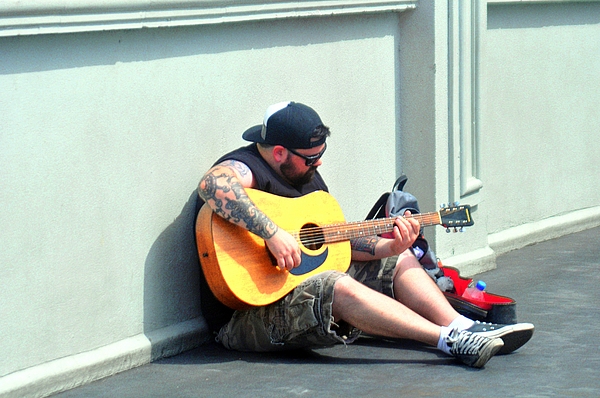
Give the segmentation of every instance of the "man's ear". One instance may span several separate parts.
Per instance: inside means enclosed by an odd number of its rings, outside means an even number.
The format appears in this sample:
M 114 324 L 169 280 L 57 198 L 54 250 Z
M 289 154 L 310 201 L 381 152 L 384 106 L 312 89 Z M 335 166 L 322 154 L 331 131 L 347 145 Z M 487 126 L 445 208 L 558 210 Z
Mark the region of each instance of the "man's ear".
M 277 163 L 282 163 L 286 160 L 288 151 L 285 147 L 278 145 L 276 145 L 272 148 L 272 152 L 273 158 Z

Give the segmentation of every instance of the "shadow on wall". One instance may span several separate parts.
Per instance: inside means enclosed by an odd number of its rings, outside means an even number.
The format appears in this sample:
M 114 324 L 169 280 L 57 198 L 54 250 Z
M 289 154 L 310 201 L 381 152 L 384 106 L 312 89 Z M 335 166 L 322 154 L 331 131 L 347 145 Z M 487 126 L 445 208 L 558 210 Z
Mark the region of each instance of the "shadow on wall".
M 147 333 L 201 316 L 200 305 L 200 270 L 195 238 L 195 222 L 198 211 L 198 196 L 195 189 L 183 207 L 180 214 L 158 237 L 151 248 L 145 261 L 144 288 L 144 333 Z
M 181 27 L 122 30 L 69 34 L 19 36 L 2 38 L 2 62 L 0 62 L 0 75 L 16 74 L 104 65 L 116 66 L 122 63 L 145 62 L 155 60 L 194 56 L 205 54 L 216 54 L 290 46 L 295 47 L 341 41 L 360 40 L 371 37 L 382 37 L 390 33 L 385 24 L 378 24 L 377 18 L 371 18 L 369 23 L 357 22 L 357 29 L 346 29 L 347 18 L 339 17 L 329 20 L 327 26 L 323 25 L 320 18 L 279 21 L 269 21 L 234 24 L 223 24 Z M 311 21 L 318 28 L 306 30 L 307 21 Z
M 596 24 L 600 23 L 600 3 L 590 2 L 574 2 L 572 3 L 563 2 L 556 4 L 550 4 L 546 3 L 542 4 L 489 4 L 488 7 L 487 29 L 508 29 L 539 28 L 553 26 L 581 25 Z

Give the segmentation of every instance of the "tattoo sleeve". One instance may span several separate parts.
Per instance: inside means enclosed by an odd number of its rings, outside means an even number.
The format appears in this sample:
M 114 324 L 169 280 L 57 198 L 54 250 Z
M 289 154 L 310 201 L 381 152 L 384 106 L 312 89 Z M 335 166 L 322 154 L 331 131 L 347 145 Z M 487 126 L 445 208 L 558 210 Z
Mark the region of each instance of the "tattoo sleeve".
M 244 188 L 234 173 L 235 170 L 242 176 L 251 171 L 242 163 L 233 161 L 229 161 L 221 164 L 210 170 L 203 178 L 199 185 L 198 194 L 206 203 L 210 205 L 216 214 L 233 223 L 241 226 L 247 229 L 251 232 L 265 239 L 272 237 L 278 230 L 277 225 L 265 214 L 259 209 L 255 205 L 246 194 Z
M 375 255 L 375 249 L 377 242 L 378 244 L 379 238 L 377 237 L 362 237 L 351 240 L 351 249 L 354 250 L 369 253 L 372 255 Z

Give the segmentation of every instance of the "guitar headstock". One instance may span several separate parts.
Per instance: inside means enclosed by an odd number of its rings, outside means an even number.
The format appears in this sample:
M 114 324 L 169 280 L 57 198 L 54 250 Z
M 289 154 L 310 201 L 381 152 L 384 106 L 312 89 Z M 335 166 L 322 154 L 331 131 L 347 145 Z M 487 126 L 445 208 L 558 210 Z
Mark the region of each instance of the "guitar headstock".
M 454 206 L 445 206 L 440 209 L 439 213 L 441 220 L 441 225 L 447 228 L 448 231 L 451 228 L 458 229 L 467 226 L 471 226 L 475 223 L 471 217 L 470 210 L 471 209 L 469 205 L 456 205 Z

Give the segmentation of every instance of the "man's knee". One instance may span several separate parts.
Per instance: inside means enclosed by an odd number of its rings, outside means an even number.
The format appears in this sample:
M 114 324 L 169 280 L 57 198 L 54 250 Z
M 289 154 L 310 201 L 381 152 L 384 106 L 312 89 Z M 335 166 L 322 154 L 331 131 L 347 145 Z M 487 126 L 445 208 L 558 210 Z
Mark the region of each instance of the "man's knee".
M 410 250 L 406 250 L 398 256 L 396 263 L 395 271 L 394 273 L 402 272 L 409 269 L 422 269 L 422 267 L 418 260 L 415 256 Z
M 348 296 L 349 295 L 355 295 L 357 290 L 357 286 L 362 284 L 354 279 L 347 275 L 336 280 L 334 287 L 334 302 L 335 298 Z

